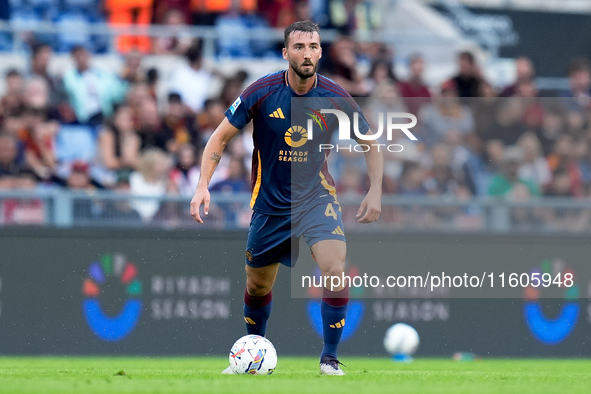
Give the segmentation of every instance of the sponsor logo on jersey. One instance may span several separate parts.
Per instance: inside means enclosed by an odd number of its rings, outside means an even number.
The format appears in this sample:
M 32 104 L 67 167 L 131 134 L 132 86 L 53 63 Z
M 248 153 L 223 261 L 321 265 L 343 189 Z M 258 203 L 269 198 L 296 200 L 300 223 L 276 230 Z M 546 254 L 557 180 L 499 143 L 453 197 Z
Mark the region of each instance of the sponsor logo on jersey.
M 269 117 L 273 118 L 284 119 L 285 119 L 285 117 L 281 108 L 277 108 L 273 113 L 269 114 Z

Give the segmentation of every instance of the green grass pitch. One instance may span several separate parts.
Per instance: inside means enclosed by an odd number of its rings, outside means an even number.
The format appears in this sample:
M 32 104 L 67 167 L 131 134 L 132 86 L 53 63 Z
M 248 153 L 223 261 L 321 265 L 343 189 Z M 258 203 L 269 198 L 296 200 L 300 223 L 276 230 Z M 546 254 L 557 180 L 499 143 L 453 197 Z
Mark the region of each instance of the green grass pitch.
M 591 360 L 539 359 L 488 359 L 469 362 L 456 362 L 450 359 L 418 359 L 408 364 L 393 363 L 390 359 L 345 357 L 347 375 L 343 377 L 319 376 L 316 358 L 281 357 L 275 373 L 270 376 L 232 376 L 220 375 L 220 371 L 227 366 L 227 359 L 219 357 L 178 358 L 100 358 L 51 357 L 0 357 L 0 393 L 197 393 L 362 393 L 504 393 L 588 393 L 591 386 Z

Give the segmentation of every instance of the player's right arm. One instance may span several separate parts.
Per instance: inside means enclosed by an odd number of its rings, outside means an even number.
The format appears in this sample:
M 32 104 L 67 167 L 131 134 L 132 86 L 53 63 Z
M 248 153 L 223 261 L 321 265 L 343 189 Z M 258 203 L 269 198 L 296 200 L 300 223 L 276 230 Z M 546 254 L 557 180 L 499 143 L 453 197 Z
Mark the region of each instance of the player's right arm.
M 223 120 L 213 133 L 205 146 L 202 158 L 200 178 L 194 195 L 190 204 L 190 212 L 192 217 L 200 223 L 203 223 L 200 213 L 200 206 L 204 205 L 204 214 L 208 216 L 210 200 L 210 193 L 208 189 L 209 183 L 218 164 L 225 148 L 230 141 L 240 130 L 232 125 L 227 118 Z

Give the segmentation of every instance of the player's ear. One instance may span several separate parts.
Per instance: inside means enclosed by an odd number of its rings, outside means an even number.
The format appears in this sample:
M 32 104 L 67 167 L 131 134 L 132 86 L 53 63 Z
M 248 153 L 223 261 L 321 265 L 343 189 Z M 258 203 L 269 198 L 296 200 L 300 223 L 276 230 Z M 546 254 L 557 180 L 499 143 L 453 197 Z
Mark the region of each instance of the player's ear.
M 322 48 L 320 45 L 320 52 L 319 59 L 322 58 Z
M 285 49 L 284 47 L 282 50 L 282 55 L 284 60 L 288 60 L 287 51 L 286 47 Z

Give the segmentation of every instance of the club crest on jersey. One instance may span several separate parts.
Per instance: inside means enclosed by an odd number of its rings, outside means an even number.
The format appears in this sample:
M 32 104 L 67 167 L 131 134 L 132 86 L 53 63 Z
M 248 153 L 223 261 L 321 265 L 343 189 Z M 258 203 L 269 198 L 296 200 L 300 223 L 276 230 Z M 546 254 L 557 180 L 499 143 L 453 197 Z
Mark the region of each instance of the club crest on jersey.
M 328 127 L 325 118 L 325 114 L 324 114 L 318 110 L 315 110 L 311 108 L 306 107 L 306 109 L 311 111 L 313 113 L 306 113 L 306 115 L 310 116 L 315 123 L 319 126 L 321 131 L 328 130 Z
M 307 142 L 308 138 L 308 134 L 306 129 L 301 126 L 297 125 L 291 127 L 286 131 L 285 136 L 285 142 L 291 147 L 295 147 L 295 148 L 303 146 Z

